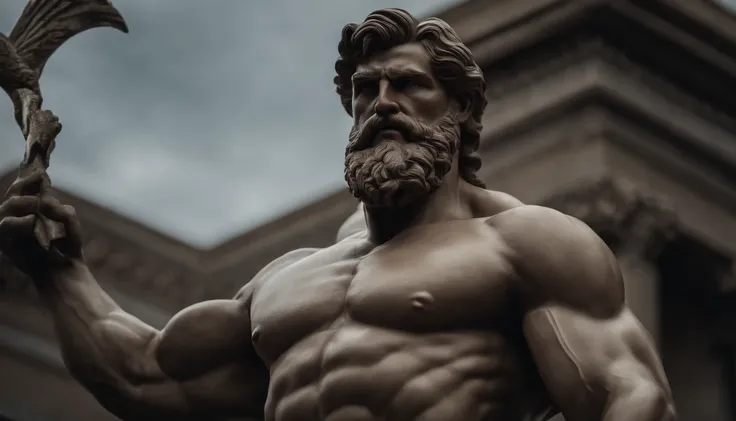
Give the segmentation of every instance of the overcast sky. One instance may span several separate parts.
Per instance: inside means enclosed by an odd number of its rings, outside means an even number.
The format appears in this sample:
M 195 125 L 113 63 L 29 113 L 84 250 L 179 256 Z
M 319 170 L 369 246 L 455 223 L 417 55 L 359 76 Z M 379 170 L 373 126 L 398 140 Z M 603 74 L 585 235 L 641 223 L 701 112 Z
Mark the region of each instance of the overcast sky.
M 332 82 L 340 32 L 345 23 L 362 21 L 374 8 L 403 7 L 420 18 L 451 5 L 453 0 L 141 0 L 112 0 L 127 21 L 131 33 L 125 35 L 109 28 L 95 29 L 75 37 L 52 57 L 41 80 L 46 106 L 59 116 L 64 126 L 52 157 L 51 178 L 59 187 L 102 204 L 188 242 L 202 246 L 212 245 L 344 186 L 342 177 L 343 153 L 351 120 L 341 107 Z M 0 169 L 10 169 L 22 159 L 23 140 L 13 120 L 10 100 L 0 96 Z M 0 31 L 7 34 L 27 1 L 23 0 L 1 0 L 0 5 Z

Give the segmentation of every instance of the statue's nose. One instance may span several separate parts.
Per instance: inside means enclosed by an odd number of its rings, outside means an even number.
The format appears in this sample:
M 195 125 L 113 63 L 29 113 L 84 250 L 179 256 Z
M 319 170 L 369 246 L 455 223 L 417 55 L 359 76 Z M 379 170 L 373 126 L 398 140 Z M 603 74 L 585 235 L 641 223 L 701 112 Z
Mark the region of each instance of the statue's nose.
M 393 97 L 394 92 L 392 91 L 390 83 L 385 80 L 380 81 L 378 96 L 374 108 L 375 113 L 381 116 L 385 116 L 398 113 L 400 109 L 398 104 Z

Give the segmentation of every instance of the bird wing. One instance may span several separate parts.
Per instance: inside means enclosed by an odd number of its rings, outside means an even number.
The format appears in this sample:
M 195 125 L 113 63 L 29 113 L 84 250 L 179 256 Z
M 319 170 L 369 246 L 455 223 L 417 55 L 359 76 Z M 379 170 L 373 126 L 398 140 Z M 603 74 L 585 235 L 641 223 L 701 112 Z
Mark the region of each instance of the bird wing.
M 38 78 L 34 72 L 29 70 L 22 62 L 12 42 L 4 35 L 0 33 L 0 87 L 10 95 L 16 90 L 22 88 L 27 88 L 33 90 L 36 88 Z
M 109 0 L 29 0 L 18 21 L 11 32 L 9 37 L 22 61 L 31 69 L 40 74 L 47 61 L 56 49 L 73 36 L 86 30 L 98 27 L 111 27 L 127 33 L 128 29 L 125 21 Z

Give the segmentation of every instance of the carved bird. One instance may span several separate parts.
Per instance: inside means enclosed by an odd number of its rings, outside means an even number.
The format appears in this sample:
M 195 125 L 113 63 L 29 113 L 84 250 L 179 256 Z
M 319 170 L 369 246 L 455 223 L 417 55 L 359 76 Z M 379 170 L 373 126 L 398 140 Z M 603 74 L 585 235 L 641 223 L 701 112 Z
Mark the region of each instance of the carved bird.
M 0 85 L 14 102 L 16 118 L 21 125 L 21 114 L 41 105 L 42 99 L 39 86 L 40 75 L 47 61 L 56 49 L 73 36 L 89 29 L 97 27 L 112 27 L 126 33 L 128 29 L 122 17 L 108 0 L 29 0 L 20 17 L 9 36 L 0 34 Z M 21 94 L 25 89 L 26 95 Z M 36 102 L 29 105 L 29 101 Z
M 19 174 L 19 178 L 39 170 L 45 173 L 56 137 L 61 129 L 58 119 L 48 111 L 39 113 L 43 100 L 39 85 L 39 78 L 48 59 L 61 45 L 76 34 L 97 27 L 112 27 L 124 32 L 128 31 L 123 18 L 108 0 L 29 0 L 9 36 L 0 34 L 0 86 L 10 97 L 14 105 L 15 117 L 26 140 L 26 150 Z M 64 237 L 64 226 L 39 214 L 36 220 L 35 234 L 39 244 L 46 249 L 50 248 L 53 241 Z M 46 175 L 38 189 L 39 195 L 49 188 L 50 180 Z M 32 121 L 38 124 L 32 128 Z

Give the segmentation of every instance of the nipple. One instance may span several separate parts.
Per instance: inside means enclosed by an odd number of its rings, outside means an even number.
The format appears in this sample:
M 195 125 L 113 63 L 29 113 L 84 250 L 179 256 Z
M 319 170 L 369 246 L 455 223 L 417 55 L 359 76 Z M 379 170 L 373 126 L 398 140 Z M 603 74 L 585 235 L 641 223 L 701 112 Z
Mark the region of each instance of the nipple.
M 420 291 L 411 295 L 411 305 L 413 309 L 418 310 L 423 310 L 434 302 L 434 297 L 427 291 Z
M 251 337 L 253 343 L 257 343 L 260 338 L 261 334 L 261 330 L 258 326 L 253 329 Z

